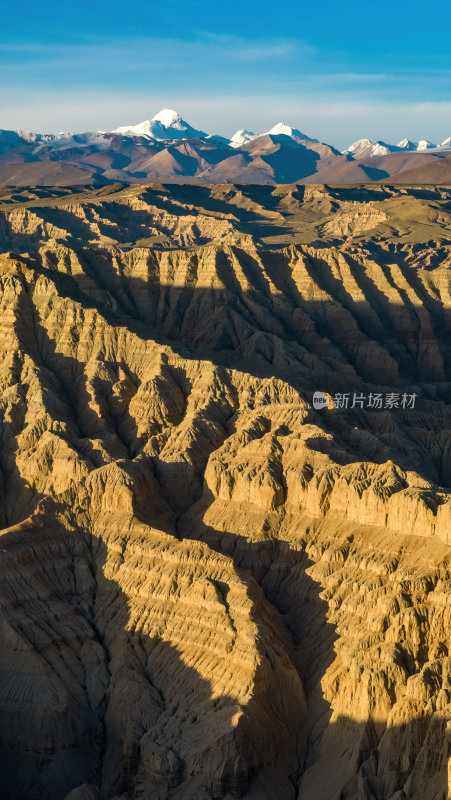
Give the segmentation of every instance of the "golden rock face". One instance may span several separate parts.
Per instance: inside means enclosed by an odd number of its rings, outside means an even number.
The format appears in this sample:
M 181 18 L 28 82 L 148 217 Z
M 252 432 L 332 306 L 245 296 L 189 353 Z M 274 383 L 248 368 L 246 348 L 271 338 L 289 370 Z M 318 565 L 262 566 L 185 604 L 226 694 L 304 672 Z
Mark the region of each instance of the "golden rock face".
M 450 265 L 451 191 L 436 188 L 218 187 L 117 187 L 69 197 L 63 190 L 3 194 L 0 198 L 0 342 L 1 496 L 0 761 L 3 798 L 26 799 L 273 800 L 444 800 L 449 794 L 451 704 L 451 410 L 451 330 Z M 361 408 L 352 398 L 368 394 L 397 395 L 395 407 Z M 331 397 L 349 395 L 348 408 L 313 408 L 312 396 L 317 389 Z M 402 395 L 415 395 L 414 408 L 402 407 Z

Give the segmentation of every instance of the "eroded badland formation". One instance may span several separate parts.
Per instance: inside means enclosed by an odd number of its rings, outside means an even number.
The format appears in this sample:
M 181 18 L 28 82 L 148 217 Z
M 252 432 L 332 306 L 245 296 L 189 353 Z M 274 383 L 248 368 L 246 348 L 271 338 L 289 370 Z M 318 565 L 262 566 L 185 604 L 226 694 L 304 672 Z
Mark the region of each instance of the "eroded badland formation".
M 0 775 L 2 800 L 132 800 L 444 800 L 449 797 L 451 666 L 449 651 L 451 624 L 451 190 L 436 188 L 254 186 L 153 186 L 85 190 L 3 190 L 0 194 L 1 338 L 1 508 Z M 334 393 L 416 393 L 414 409 L 312 408 L 313 391 Z

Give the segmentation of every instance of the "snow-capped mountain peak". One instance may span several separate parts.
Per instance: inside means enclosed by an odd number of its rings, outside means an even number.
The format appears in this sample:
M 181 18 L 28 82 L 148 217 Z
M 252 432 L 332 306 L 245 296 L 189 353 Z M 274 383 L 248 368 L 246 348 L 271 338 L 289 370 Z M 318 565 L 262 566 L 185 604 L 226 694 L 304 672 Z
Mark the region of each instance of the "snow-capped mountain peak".
M 256 138 L 257 138 L 257 134 L 254 133 L 245 129 L 237 130 L 230 140 L 231 146 L 238 147 L 251 141 Z
M 32 151 L 34 155 L 40 155 L 47 152 L 62 152 L 66 150 L 73 150 L 77 149 L 81 151 L 91 146 L 97 150 L 108 150 L 110 147 L 111 134 L 98 130 L 99 131 L 80 133 L 77 134 L 73 133 L 62 132 L 56 135 L 50 136 L 40 140 L 36 140 L 36 145 Z
M 28 143 L 32 143 L 44 140 L 49 141 L 55 137 L 51 134 L 46 135 L 44 134 L 40 134 L 22 129 L 19 128 L 14 131 L 20 138 Z
M 297 129 L 290 126 L 283 122 L 279 122 L 269 130 L 261 134 L 255 134 L 254 132 L 244 129 L 239 129 L 232 137 L 230 143 L 232 147 L 238 147 L 262 136 L 270 135 L 273 136 L 281 136 L 281 135 L 300 140 L 305 140 L 313 142 L 319 141 L 311 138 Z
M 146 120 L 141 123 L 135 125 L 121 126 L 111 131 L 118 134 L 125 135 L 144 136 L 151 137 L 152 124 L 152 120 Z
M 181 115 L 176 111 L 172 109 L 163 109 L 151 119 L 155 122 L 160 122 L 163 126 L 168 127 L 182 123 Z
M 429 149 L 432 149 L 436 147 L 436 145 L 430 141 L 425 139 L 423 139 L 418 141 L 416 150 L 421 151 Z
M 294 136 L 294 129 L 283 122 L 279 122 L 270 129 L 267 133 L 271 135 L 281 135 Z
M 283 122 L 279 122 L 264 134 L 267 135 L 275 135 L 273 136 L 283 135 L 309 141 L 317 142 L 318 140 L 312 138 L 303 133 L 297 129 L 290 126 Z
M 364 157 L 384 156 L 402 149 L 400 145 L 397 146 L 389 144 L 380 140 L 373 142 L 370 140 L 365 138 L 356 141 L 345 150 L 342 152 L 345 154 L 349 154 L 353 156 Z
M 52 141 L 56 138 L 54 134 L 42 134 L 19 129 L 15 130 L 0 130 L 0 152 L 4 153 L 17 147 L 34 144 L 37 145 L 41 143 L 48 143 Z
M 397 147 L 404 150 L 415 151 L 422 151 L 434 148 L 437 146 L 428 140 L 424 139 L 417 141 L 412 141 L 406 138 L 405 138 L 398 142 Z
M 154 139 L 160 141 L 167 140 L 196 138 L 206 136 L 205 132 L 195 129 L 184 120 L 178 112 L 172 109 L 163 109 L 151 119 L 135 125 L 121 126 L 111 131 L 120 135 L 133 136 L 141 136 Z
M 356 141 L 343 151 L 344 154 L 358 155 L 366 150 L 371 147 L 372 143 L 369 139 L 362 138 L 362 139 Z
M 373 142 L 368 139 L 361 139 L 355 142 L 343 152 L 359 158 L 384 155 L 391 153 L 402 151 L 423 152 L 440 148 L 447 149 L 451 149 L 451 137 L 438 146 L 429 140 L 423 139 L 416 141 L 405 138 L 398 142 L 397 145 L 392 145 L 382 141 Z

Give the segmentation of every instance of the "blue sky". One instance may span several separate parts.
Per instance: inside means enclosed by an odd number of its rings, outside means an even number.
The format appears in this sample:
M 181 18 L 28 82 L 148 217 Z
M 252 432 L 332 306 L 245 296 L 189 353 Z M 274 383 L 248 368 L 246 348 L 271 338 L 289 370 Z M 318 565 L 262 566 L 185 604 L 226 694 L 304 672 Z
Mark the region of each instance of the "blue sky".
M 176 108 L 193 126 L 230 136 L 239 126 L 262 132 L 281 119 L 324 141 L 343 146 L 362 136 L 396 141 L 406 135 L 440 141 L 451 135 L 451 62 L 449 38 L 451 6 L 435 2 L 432 13 L 410 6 L 355 2 L 321 2 L 248 0 L 242 3 L 195 0 L 135 1 L 93 0 L 32 2 L 24 0 L 19 4 L 10 3 L 2 9 L 2 34 L 0 38 L 0 128 L 22 127 L 43 131 L 105 129 L 150 118 L 162 107 Z

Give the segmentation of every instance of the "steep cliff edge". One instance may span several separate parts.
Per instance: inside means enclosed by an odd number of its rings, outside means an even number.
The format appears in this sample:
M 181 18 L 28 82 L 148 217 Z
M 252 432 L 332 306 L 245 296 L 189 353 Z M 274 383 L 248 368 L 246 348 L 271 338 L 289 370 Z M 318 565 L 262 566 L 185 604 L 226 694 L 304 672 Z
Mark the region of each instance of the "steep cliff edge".
M 235 187 L 215 187 L 217 220 L 185 220 L 165 229 L 168 247 L 136 239 L 137 217 L 109 200 L 87 198 L 56 211 L 50 199 L 39 214 L 17 197 L 3 213 L 0 270 L 1 500 L 0 759 L 3 799 L 108 800 L 115 798 L 165 800 L 368 800 L 445 800 L 450 792 L 451 680 L 450 636 L 451 626 L 451 308 L 449 262 L 449 200 L 445 190 L 399 195 L 358 200 L 346 191 L 312 189 L 295 199 L 286 187 L 238 198 Z M 129 203 L 158 234 L 164 217 L 150 209 L 147 196 Z M 316 390 L 347 398 L 346 408 L 312 407 Z M 356 397 L 396 396 L 393 407 L 362 408 Z M 260 234 L 277 223 L 282 247 L 270 250 Z M 421 204 L 422 223 L 406 234 L 416 213 L 407 204 Z M 183 201 L 159 192 L 159 206 Z M 292 212 L 285 218 L 277 205 L 282 198 Z M 416 397 L 412 407 L 403 407 L 402 396 Z M 302 217 L 313 237 L 294 223 Z

